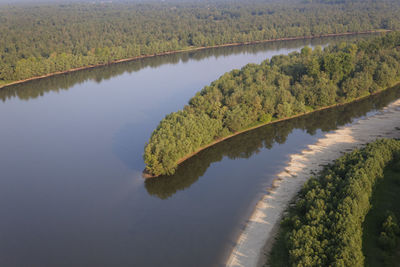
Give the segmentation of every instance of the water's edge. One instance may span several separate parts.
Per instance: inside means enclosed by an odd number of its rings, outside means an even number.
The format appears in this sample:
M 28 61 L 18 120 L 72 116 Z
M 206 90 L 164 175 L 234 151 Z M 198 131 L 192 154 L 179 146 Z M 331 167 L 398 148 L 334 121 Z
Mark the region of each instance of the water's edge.
M 347 102 L 335 104 L 318 108 L 311 111 L 305 112 L 288 117 L 283 118 L 274 120 L 269 122 L 256 124 L 256 125 L 239 131 L 219 139 L 215 140 L 212 142 L 181 158 L 177 162 L 178 167 L 182 163 L 196 155 L 202 151 L 226 140 L 241 134 L 266 126 L 293 119 L 308 115 L 325 110 L 346 105 L 349 105 L 375 95 L 379 94 L 392 87 L 398 85 L 398 81 L 391 86 L 382 90 L 375 92 L 365 96 L 359 97 Z M 151 173 L 145 168 L 143 171 L 142 176 L 143 178 L 148 179 L 159 177 L 165 175 L 155 175 Z
M 321 170 L 323 166 L 331 162 L 337 158 L 343 153 L 364 145 L 378 138 L 388 137 L 389 138 L 400 138 L 400 100 L 397 100 L 375 115 L 361 120 L 354 124 L 346 127 L 341 127 L 337 130 L 322 137 L 314 144 L 308 146 L 308 148 L 297 154 L 291 155 L 285 169 L 281 172 L 277 174 L 272 186 L 257 204 L 248 222 L 239 237 L 232 251 L 226 264 L 228 266 L 244 266 L 248 267 L 255 266 L 262 266 L 266 261 L 266 257 L 273 241 L 283 213 L 287 206 L 293 199 L 304 183 L 308 180 L 312 173 L 315 173 Z
M 285 41 L 297 40 L 314 39 L 324 37 L 332 37 L 352 35 L 356 35 L 378 33 L 384 33 L 392 31 L 390 30 L 377 29 L 375 30 L 356 32 L 350 32 L 338 33 L 324 34 L 308 36 L 289 37 L 283 38 L 279 38 L 246 42 L 230 43 L 212 46 L 195 47 L 191 47 L 184 49 L 151 54 L 116 60 L 110 62 L 84 66 L 70 69 L 68 70 L 50 73 L 21 80 L 15 81 L 0 85 L 0 89 L 8 87 L 13 85 L 22 84 L 27 82 L 45 78 L 75 72 L 83 70 L 107 66 L 125 62 L 133 61 L 141 59 L 150 58 L 159 56 L 170 55 L 179 53 L 196 51 L 201 50 L 217 48 L 237 46 L 248 45 L 263 43 Z

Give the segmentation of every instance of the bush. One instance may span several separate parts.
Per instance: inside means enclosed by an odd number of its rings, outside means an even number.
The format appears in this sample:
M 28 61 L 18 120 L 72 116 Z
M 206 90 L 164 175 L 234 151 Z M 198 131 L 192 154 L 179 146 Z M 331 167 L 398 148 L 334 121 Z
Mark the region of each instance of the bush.
M 380 245 L 382 249 L 388 250 L 392 250 L 397 247 L 398 241 L 398 237 L 400 233 L 400 231 L 399 227 L 397 223 L 397 219 L 394 214 L 390 214 L 392 215 L 388 215 L 388 216 L 382 224 L 382 232 L 380 233 L 379 240 L 379 245 Z

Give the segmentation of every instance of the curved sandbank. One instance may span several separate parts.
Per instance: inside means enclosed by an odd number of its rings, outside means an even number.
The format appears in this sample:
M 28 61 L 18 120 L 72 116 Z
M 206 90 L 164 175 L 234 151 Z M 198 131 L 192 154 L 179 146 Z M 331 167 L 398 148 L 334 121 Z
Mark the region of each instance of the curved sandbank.
M 344 153 L 354 149 L 379 138 L 400 138 L 400 98 L 376 114 L 370 117 L 362 119 L 349 126 L 341 127 L 319 139 L 315 144 L 310 145 L 300 153 L 291 155 L 284 170 L 277 174 L 272 186 L 257 204 L 245 228 L 239 237 L 230 255 L 226 265 L 232 267 L 247 266 L 245 267 L 260 266 L 266 263 L 266 257 L 273 242 L 283 214 L 288 205 L 295 197 L 303 185 L 313 174 L 322 170 L 323 166 L 331 162 L 339 157 Z
M 0 89 L 6 87 L 31 81 L 45 78 L 58 75 L 65 74 L 82 70 L 100 67 L 126 62 L 147 58 L 186 52 L 215 48 L 248 45 L 262 43 L 282 41 L 298 40 L 305 39 L 311 39 L 325 37 L 330 37 L 362 34 L 381 33 L 390 32 L 391 30 L 376 29 L 378 30 L 374 30 L 355 32 L 349 32 L 339 33 L 323 34 L 307 36 L 303 36 L 280 38 L 254 41 L 248 42 L 244 42 L 230 43 L 212 46 L 194 47 L 189 47 L 185 49 L 163 52 L 145 55 L 122 59 L 110 61 L 110 62 L 84 66 L 70 69 L 68 70 L 50 73 L 21 80 L 11 82 L 3 84 L 0 84 Z

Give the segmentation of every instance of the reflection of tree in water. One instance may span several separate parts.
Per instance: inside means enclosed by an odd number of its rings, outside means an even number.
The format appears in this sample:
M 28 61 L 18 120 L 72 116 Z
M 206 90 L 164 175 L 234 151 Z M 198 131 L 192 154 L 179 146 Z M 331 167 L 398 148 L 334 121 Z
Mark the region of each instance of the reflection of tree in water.
M 336 129 L 340 126 L 350 123 L 356 118 L 366 115 L 370 111 L 384 107 L 394 100 L 400 98 L 400 86 L 396 86 L 381 93 L 348 105 L 341 106 L 317 112 L 297 118 L 265 126 L 239 135 L 217 144 L 201 152 L 195 156 L 181 164 L 173 176 L 163 177 L 159 177 L 145 180 L 145 186 L 149 194 L 165 199 L 173 195 L 178 191 L 189 187 L 201 177 L 212 163 L 221 161 L 225 155 L 231 159 L 240 158 L 249 158 L 260 151 L 264 148 L 271 149 L 275 143 L 281 144 L 285 143 L 288 136 L 294 129 L 302 129 L 313 136 L 319 129 L 325 132 L 331 131 Z
M 374 34 L 366 35 L 342 36 L 334 37 L 318 38 L 310 40 L 297 40 L 277 42 L 263 43 L 258 44 L 208 49 L 147 58 L 116 64 L 69 73 L 32 81 L 25 83 L 7 87 L 0 89 L 0 99 L 4 101 L 17 97 L 24 100 L 33 99 L 52 91 L 57 92 L 68 89 L 76 84 L 82 83 L 89 80 L 93 80 L 99 83 L 103 81 L 122 74 L 126 72 L 130 73 L 135 72 L 147 67 L 156 68 L 165 64 L 176 64 L 180 62 L 188 62 L 190 59 L 198 61 L 212 56 L 216 57 L 233 55 L 243 53 L 255 53 L 270 50 L 278 50 L 284 48 L 291 49 L 300 47 L 310 43 L 315 46 L 320 45 L 324 45 L 328 43 L 336 43 L 344 41 L 354 41 L 359 39 L 372 38 Z

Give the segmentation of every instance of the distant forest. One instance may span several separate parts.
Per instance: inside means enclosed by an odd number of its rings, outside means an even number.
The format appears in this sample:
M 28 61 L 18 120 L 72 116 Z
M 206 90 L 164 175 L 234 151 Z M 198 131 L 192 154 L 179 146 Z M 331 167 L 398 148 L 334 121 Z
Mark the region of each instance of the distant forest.
M 362 31 L 377 29 L 400 29 L 400 2 L 387 0 L 382 1 L 308 0 L 304 1 L 269 2 L 261 1 L 198 1 L 188 2 L 182 1 L 159 3 L 130 3 L 123 1 L 109 3 L 96 1 L 92 3 L 46 4 L 22 4 L 0 5 L 0 84 L 84 66 L 107 63 L 120 59 L 197 47 L 279 38 Z
M 277 120 L 286 118 L 336 104 L 349 102 L 355 99 L 369 95 L 389 87 L 400 81 L 400 32 L 394 32 L 374 39 L 370 41 L 361 41 L 355 44 L 343 44 L 327 47 L 324 51 L 317 47 L 314 51 L 308 47 L 302 48 L 301 53 L 295 52 L 288 55 L 274 56 L 271 60 L 267 60 L 260 64 L 250 64 L 239 70 L 234 70 L 225 74 L 196 94 L 182 110 L 167 115 L 153 132 L 146 147 L 144 156 L 146 165 L 146 170 L 153 175 L 169 175 L 175 173 L 178 163 L 184 158 L 217 140 L 257 125 L 264 124 Z

